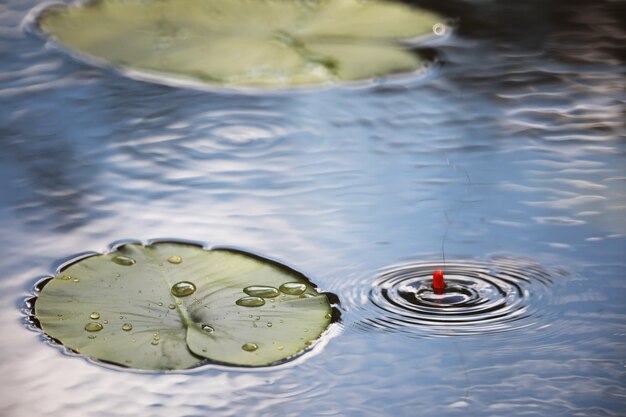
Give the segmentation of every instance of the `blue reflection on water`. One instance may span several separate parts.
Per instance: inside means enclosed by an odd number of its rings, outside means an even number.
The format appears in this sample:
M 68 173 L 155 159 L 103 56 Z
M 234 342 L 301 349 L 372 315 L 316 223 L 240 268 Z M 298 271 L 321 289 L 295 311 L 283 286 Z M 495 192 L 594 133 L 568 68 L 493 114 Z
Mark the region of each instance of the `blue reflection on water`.
M 242 414 L 373 415 L 619 415 L 625 408 L 626 315 L 624 274 L 626 189 L 624 126 L 623 30 L 616 17 L 616 2 L 572 5 L 568 2 L 451 2 L 446 6 L 424 2 L 457 19 L 457 33 L 434 47 L 442 64 L 417 85 L 262 95 L 214 94 L 132 81 L 110 72 L 75 62 L 23 32 L 19 23 L 36 2 L 13 0 L 1 5 L 0 152 L 1 333 L 3 341 L 1 415 L 112 415 L 238 415 Z M 49 348 L 23 327 L 18 306 L 39 276 L 49 272 L 56 259 L 85 250 L 102 250 L 115 239 L 169 237 L 242 247 L 282 260 L 311 276 L 323 289 L 338 293 L 343 302 L 345 329 L 322 353 L 292 367 L 247 373 L 212 368 L 171 375 L 130 374 L 99 367 Z M 360 317 L 376 313 L 366 295 L 382 268 L 440 258 L 443 235 L 446 259 L 486 261 L 496 256 L 529 259 L 551 270 L 565 270 L 539 300 L 530 297 L 539 325 L 509 333 L 422 339 L 389 329 L 363 331 L 357 324 Z

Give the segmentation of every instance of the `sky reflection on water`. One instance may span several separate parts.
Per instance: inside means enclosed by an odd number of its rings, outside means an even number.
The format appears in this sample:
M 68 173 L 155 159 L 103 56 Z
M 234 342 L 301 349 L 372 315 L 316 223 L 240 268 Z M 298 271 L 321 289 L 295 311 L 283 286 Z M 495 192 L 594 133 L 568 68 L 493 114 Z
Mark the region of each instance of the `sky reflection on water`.
M 442 62 L 427 78 L 409 87 L 342 88 L 274 95 L 244 95 L 186 90 L 128 80 L 114 73 L 75 62 L 24 32 L 19 23 L 37 2 L 10 0 L 0 6 L 0 136 L 3 147 L 0 157 L 0 272 L 0 333 L 2 340 L 0 412 L 3 416 L 250 415 L 466 415 L 621 415 L 626 407 L 626 284 L 624 276 L 626 188 L 624 126 L 625 90 L 623 40 L 625 35 L 616 18 L 618 2 L 502 2 L 485 1 L 421 2 L 458 19 L 456 34 L 433 47 Z M 85 250 L 103 251 L 114 239 L 172 237 L 244 248 L 273 257 L 306 273 L 323 289 L 337 293 L 343 302 L 344 329 L 320 354 L 278 370 L 242 371 L 208 367 L 187 373 L 143 374 L 104 368 L 45 345 L 37 333 L 26 331 L 19 308 L 39 276 L 52 272 L 57 260 Z M 407 263 L 440 260 L 444 234 L 446 259 L 484 261 L 500 256 L 531 260 L 550 270 L 566 270 L 539 299 L 530 299 L 540 325 L 501 334 L 427 338 L 388 329 L 363 331 L 358 324 L 363 313 L 376 314 L 362 288 L 370 288 L 384 269 Z

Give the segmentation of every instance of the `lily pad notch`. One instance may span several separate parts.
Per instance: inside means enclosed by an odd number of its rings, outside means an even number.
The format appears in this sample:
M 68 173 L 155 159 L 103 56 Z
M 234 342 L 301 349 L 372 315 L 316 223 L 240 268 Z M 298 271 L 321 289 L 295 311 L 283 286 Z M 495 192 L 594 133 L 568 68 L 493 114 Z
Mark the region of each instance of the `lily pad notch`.
M 390 75 L 419 73 L 428 63 L 415 52 L 416 39 L 441 34 L 444 18 L 434 13 L 392 0 L 95 0 L 67 5 L 55 5 L 42 9 L 33 19 L 36 30 L 82 60 L 119 69 L 132 78 L 166 84 L 193 86 L 219 86 L 254 89 L 320 85 L 369 80 Z
M 237 249 L 223 248 L 206 249 L 197 243 L 174 241 L 153 241 L 148 243 L 122 243 L 107 253 L 84 255 L 62 266 L 54 277 L 49 277 L 36 285 L 36 297 L 29 301 L 31 321 L 53 340 L 73 351 L 98 361 L 141 370 L 181 370 L 211 363 L 235 366 L 256 367 L 276 365 L 294 359 L 323 341 L 340 318 L 337 296 L 330 293 L 323 293 L 303 274 L 275 261 Z

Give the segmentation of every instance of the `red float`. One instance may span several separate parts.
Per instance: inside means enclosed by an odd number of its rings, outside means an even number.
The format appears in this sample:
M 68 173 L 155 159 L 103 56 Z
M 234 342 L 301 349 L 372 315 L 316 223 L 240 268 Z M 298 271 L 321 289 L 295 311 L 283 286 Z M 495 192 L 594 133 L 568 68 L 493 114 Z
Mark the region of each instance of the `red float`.
M 433 273 L 433 279 L 432 284 L 433 290 L 435 294 L 443 294 L 443 293 L 445 289 L 444 272 L 441 270 L 435 270 Z

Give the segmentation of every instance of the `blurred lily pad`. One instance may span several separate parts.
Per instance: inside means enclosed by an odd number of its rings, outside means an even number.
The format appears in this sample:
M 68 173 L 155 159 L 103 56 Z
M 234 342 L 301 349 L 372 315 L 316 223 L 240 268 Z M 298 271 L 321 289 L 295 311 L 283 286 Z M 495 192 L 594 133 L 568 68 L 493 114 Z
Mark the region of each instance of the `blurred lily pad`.
M 396 2 L 372 0 L 98 0 L 83 4 L 49 7 L 38 18 L 40 29 L 68 48 L 84 56 L 129 70 L 131 75 L 152 80 L 159 76 L 230 86 L 277 87 L 333 83 L 340 81 L 361 80 L 393 73 L 406 73 L 421 69 L 423 61 L 400 42 L 432 33 L 434 25 L 443 20 L 439 15 Z
M 331 323 L 332 309 L 328 295 L 317 291 L 312 283 L 299 273 L 269 260 L 238 251 L 222 249 L 208 250 L 191 244 L 159 242 L 148 245 L 127 244 L 110 253 L 87 257 L 68 266 L 43 286 L 35 302 L 34 314 L 44 332 L 68 348 L 94 359 L 139 369 L 156 370 L 186 369 L 210 362 L 244 366 L 265 366 L 279 363 L 300 354 L 315 342 Z

